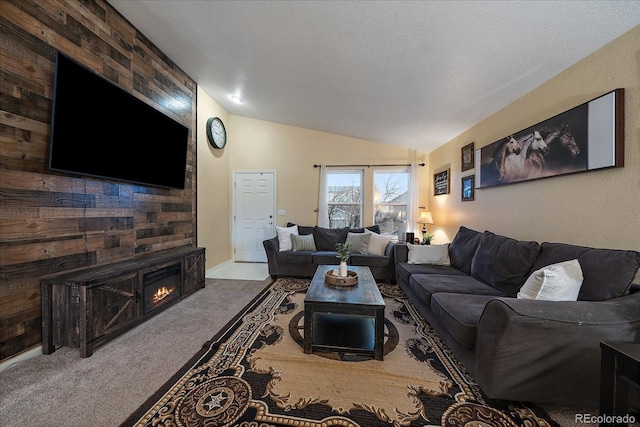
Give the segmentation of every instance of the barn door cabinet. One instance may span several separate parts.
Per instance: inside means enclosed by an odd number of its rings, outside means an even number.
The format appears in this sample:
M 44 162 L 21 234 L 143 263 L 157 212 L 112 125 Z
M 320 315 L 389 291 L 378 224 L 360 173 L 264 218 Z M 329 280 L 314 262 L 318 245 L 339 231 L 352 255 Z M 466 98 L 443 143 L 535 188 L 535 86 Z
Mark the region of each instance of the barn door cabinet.
M 61 346 L 79 347 L 81 357 L 89 357 L 96 348 L 195 292 L 205 286 L 205 248 L 182 247 L 142 256 L 130 260 L 49 276 L 42 279 L 42 342 L 44 354 L 50 354 Z M 144 283 L 153 282 L 153 277 L 165 272 L 174 276 L 173 296 L 155 307 L 157 297 L 144 294 L 150 292 Z

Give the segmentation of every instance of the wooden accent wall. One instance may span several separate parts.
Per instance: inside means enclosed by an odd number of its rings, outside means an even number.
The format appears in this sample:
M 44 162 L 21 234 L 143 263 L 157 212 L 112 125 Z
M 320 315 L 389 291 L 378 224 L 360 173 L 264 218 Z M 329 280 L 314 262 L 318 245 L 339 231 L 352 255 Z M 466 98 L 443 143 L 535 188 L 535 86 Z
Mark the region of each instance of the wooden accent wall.
M 0 0 L 0 361 L 41 344 L 41 302 L 40 277 L 51 273 L 132 258 L 139 254 L 196 244 L 196 83 L 109 5 L 104 0 Z M 49 172 L 47 166 L 56 50 L 60 50 L 186 126 L 190 129 L 185 190 L 165 189 Z M 96 117 L 96 132 L 108 125 Z M 88 144 L 92 135 L 86 135 Z

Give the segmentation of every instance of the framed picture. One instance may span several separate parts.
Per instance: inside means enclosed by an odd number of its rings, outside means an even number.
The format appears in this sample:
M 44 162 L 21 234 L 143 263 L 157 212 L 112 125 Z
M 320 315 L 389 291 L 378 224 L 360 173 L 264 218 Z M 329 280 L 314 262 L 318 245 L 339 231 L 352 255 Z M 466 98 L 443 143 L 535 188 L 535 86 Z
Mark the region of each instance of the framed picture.
M 479 188 L 495 186 L 563 175 L 624 166 L 624 88 L 615 90 L 502 139 L 475 151 L 475 166 Z
M 461 169 L 463 172 L 474 168 L 475 164 L 474 157 L 475 152 L 474 149 L 474 143 L 472 142 L 461 148 L 461 163 L 462 167 Z
M 462 176 L 461 195 L 461 201 L 473 201 L 474 199 L 475 179 L 475 175 L 471 175 L 463 177 Z
M 449 189 L 449 168 L 447 170 L 434 174 L 434 196 L 440 195 L 449 194 L 450 190 Z

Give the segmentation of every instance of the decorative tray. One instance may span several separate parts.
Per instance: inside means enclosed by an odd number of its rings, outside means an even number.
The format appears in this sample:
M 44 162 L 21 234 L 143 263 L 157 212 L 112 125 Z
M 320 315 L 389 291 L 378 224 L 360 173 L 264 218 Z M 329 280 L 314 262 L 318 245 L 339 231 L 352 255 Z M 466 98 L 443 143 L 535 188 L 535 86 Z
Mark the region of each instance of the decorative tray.
M 335 270 L 330 270 L 325 273 L 325 282 L 328 284 L 338 286 L 355 286 L 358 282 L 358 276 L 356 272 L 348 270 L 347 273 L 347 277 L 341 277 L 332 273 L 338 269 Z

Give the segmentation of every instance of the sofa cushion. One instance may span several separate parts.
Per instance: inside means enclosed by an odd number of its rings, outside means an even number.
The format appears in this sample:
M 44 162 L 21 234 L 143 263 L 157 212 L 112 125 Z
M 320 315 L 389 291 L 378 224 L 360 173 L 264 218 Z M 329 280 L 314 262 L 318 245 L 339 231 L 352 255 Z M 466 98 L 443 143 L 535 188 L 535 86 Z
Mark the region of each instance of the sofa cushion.
M 575 259 L 554 264 L 544 267 L 533 272 L 525 282 L 518 293 L 516 298 L 523 299 L 545 300 L 552 301 L 576 301 L 583 281 L 583 274 L 578 260 Z
M 599 301 L 619 297 L 628 293 L 632 282 L 640 265 L 640 253 L 632 250 L 620 250 L 591 248 L 560 243 L 543 242 L 541 246 L 540 253 L 533 266 L 534 270 L 548 265 L 577 258 L 582 268 L 584 280 L 577 299 L 581 300 Z
M 529 274 L 538 254 L 540 246 L 537 242 L 529 241 L 521 241 L 489 232 L 485 232 L 473 258 L 471 269 L 471 276 L 488 284 L 502 291 L 508 295 L 515 297 L 519 289 L 523 285 Z
M 355 266 L 383 267 L 389 267 L 390 262 L 390 258 L 386 256 L 373 255 L 365 254 L 355 254 L 350 257 L 349 264 Z
M 314 253 L 313 251 L 282 251 L 277 253 L 277 262 L 284 264 L 312 264 L 312 257 Z
M 432 295 L 430 307 L 435 316 L 450 335 L 462 345 L 468 348 L 475 348 L 477 327 L 486 304 L 496 297 L 491 295 L 475 295 L 448 293 L 437 293 Z
M 337 243 L 345 243 L 349 231 L 349 227 L 341 228 L 333 228 L 331 229 L 315 226 L 313 231 L 316 247 L 318 251 L 335 251 Z
M 340 263 L 340 259 L 337 255 L 337 251 L 318 251 L 312 254 L 312 260 L 313 264 L 318 265 L 337 265 Z
M 451 266 L 444 266 L 429 264 L 409 264 L 405 262 L 401 262 L 396 265 L 396 273 L 399 279 L 408 284 L 410 276 L 414 274 L 443 274 L 450 275 L 465 276 L 465 273 Z
M 480 295 L 507 296 L 503 292 L 469 276 L 465 275 L 435 274 L 415 274 L 410 277 L 409 286 L 418 297 L 422 303 L 430 306 L 431 302 L 431 295 L 439 293 L 446 293 L 469 294 Z
M 346 244 L 351 245 L 350 252 L 352 254 L 367 254 L 368 245 L 370 238 L 370 234 L 362 232 L 363 233 L 355 233 L 349 232 L 346 239 Z
M 448 248 L 448 244 L 440 245 L 416 245 L 407 243 L 408 251 L 408 259 L 407 263 L 412 264 L 427 264 L 442 265 L 446 266 L 450 265 L 450 260 Z
M 294 235 L 293 233 L 290 237 L 292 242 L 292 250 L 295 251 L 305 250 L 306 251 L 315 251 L 316 249 L 313 234 L 303 235 Z
M 477 231 L 461 226 L 458 231 L 458 232 L 449 246 L 449 252 L 451 264 L 454 267 L 469 275 L 471 274 L 471 266 L 473 257 L 482 239 L 483 234 Z
M 288 251 L 292 250 L 292 246 L 291 235 L 293 234 L 298 235 L 298 227 L 295 225 L 288 227 L 282 227 L 276 226 L 276 231 L 279 243 L 279 251 Z

